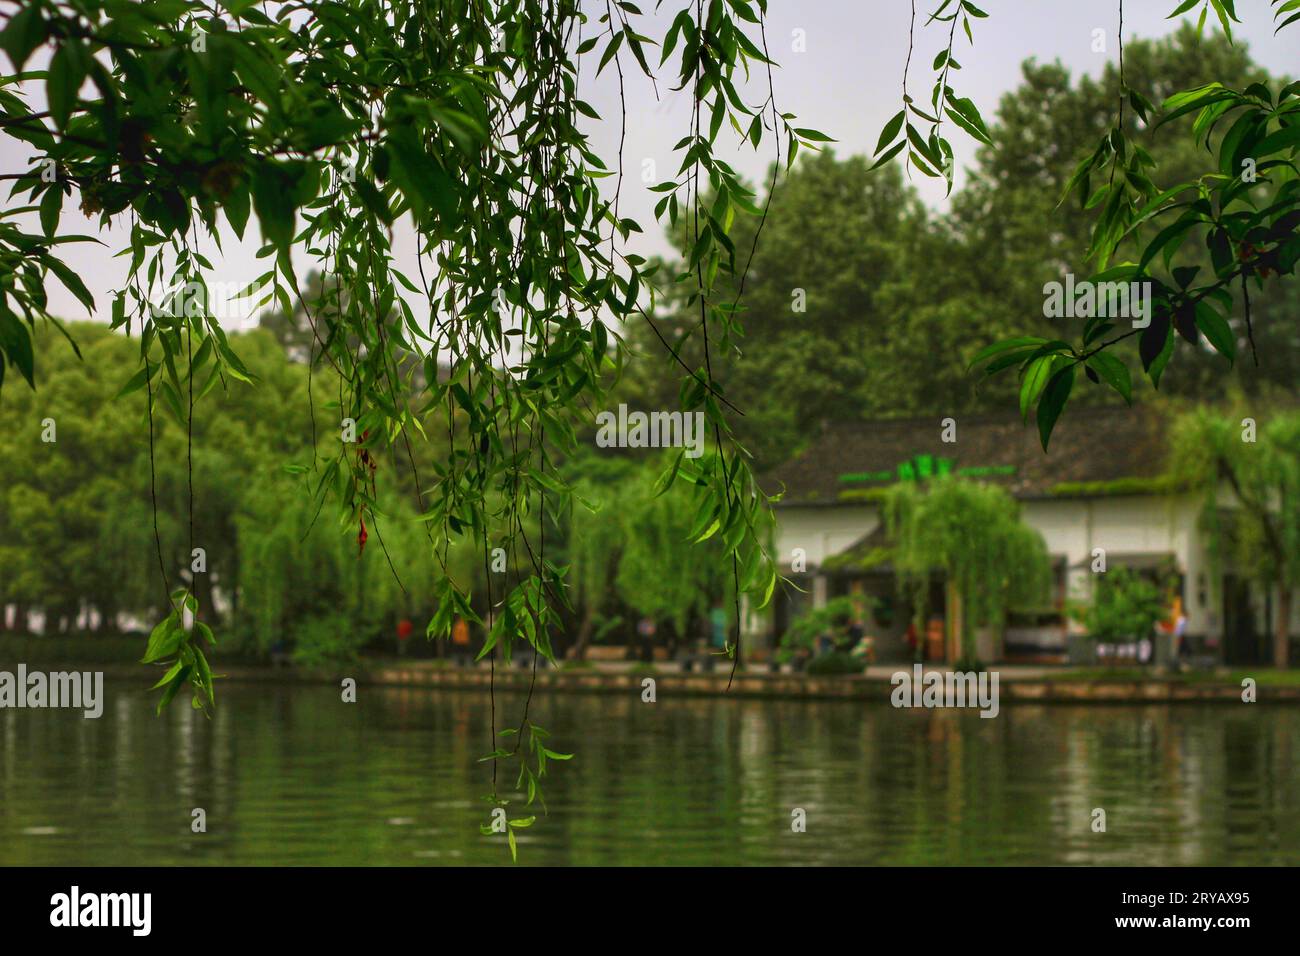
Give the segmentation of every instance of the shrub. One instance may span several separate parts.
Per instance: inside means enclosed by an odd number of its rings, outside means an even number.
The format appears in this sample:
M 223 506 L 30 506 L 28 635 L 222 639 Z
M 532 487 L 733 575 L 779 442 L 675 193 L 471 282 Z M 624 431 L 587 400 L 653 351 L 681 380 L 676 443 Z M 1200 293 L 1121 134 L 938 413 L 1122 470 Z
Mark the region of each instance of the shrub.
M 823 676 L 847 674 L 861 674 L 865 666 L 864 662 L 848 653 L 841 651 L 832 651 L 815 658 L 809 662 L 805 672 L 813 676 Z
M 1098 578 L 1092 604 L 1085 609 L 1082 616 L 1090 636 L 1095 640 L 1122 641 L 1149 637 L 1155 624 L 1165 616 L 1166 610 L 1162 591 L 1157 585 L 1129 569 L 1118 566 Z
M 358 651 L 367 641 L 367 635 L 351 621 L 347 615 L 336 613 L 327 613 L 303 619 L 293 629 L 293 642 L 292 659 L 296 665 L 312 667 L 355 662 L 358 658 Z
M 867 619 L 873 599 L 865 595 L 839 597 L 831 600 L 822 607 L 804 614 L 794 621 L 782 637 L 778 660 L 788 663 L 799 649 L 815 654 L 817 647 L 817 639 L 824 634 L 830 636 L 836 648 L 847 649 L 851 641 L 849 630 L 857 613 Z

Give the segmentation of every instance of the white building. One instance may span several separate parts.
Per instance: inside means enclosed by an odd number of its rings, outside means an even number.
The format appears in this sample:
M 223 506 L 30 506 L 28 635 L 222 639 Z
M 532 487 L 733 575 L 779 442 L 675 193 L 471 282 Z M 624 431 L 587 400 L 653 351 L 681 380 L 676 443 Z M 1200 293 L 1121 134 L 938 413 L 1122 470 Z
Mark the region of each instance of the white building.
M 1167 422 L 1151 408 L 1075 408 L 1057 425 L 1048 454 L 1041 449 L 1036 430 L 1012 416 L 962 418 L 946 430 L 939 419 L 879 421 L 828 426 L 811 448 L 765 477 L 768 491 L 786 490 L 777 508 L 777 552 L 783 571 L 805 591 L 779 593 L 768 611 L 752 622 L 758 645 L 771 647 L 795 616 L 841 595 L 862 592 L 875 599 L 866 630 L 875 638 L 878 660 L 900 660 L 913 656 L 905 633 L 912 618 L 910 602 L 903 602 L 881 548 L 886 542 L 879 505 L 882 491 L 895 482 L 950 473 L 1003 486 L 1020 501 L 1022 520 L 1042 534 L 1053 563 L 1054 586 L 1050 606 L 1010 619 L 1002 647 L 1007 659 L 1056 659 L 1065 654 L 1068 635 L 1082 630 L 1066 612 L 1067 602 L 1086 602 L 1102 555 L 1107 569 L 1123 565 L 1171 581 L 1186 620 L 1186 631 L 1196 652 L 1230 663 L 1268 661 L 1275 600 L 1222 568 L 1216 573 L 1200 521 L 1206 499 L 1165 472 Z M 942 642 L 943 619 L 949 616 L 943 586 L 937 582 L 931 600 L 930 641 Z M 984 634 L 981 658 L 993 657 L 992 639 Z

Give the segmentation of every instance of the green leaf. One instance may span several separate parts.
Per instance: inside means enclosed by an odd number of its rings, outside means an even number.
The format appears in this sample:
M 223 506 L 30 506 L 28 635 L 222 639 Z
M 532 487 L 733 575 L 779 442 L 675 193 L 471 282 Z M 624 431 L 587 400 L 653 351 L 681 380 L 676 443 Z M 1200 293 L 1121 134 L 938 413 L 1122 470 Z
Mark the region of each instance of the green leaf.
M 151 633 L 142 663 L 152 663 L 169 657 L 176 653 L 184 637 L 184 631 L 180 626 L 174 614 L 170 614 L 157 624 Z
M 1131 403 L 1131 374 L 1127 366 L 1118 358 L 1106 352 L 1099 352 L 1087 359 L 1087 365 L 1091 368 L 1123 397 L 1127 403 Z
M 242 241 L 250 211 L 250 192 L 247 184 L 242 181 L 233 187 L 227 197 L 223 208 L 227 218 L 237 237 Z
M 3 356 L 7 355 L 9 361 L 17 367 L 30 386 L 34 388 L 34 357 L 30 335 L 27 326 L 13 314 L 0 297 L 0 368 L 3 368 Z
M 802 140 L 817 142 L 836 142 L 836 140 L 817 130 L 808 128 L 796 128 L 793 130 Z
M 167 671 L 162 678 L 151 687 L 150 690 L 155 690 L 171 682 L 172 679 L 176 677 L 185 666 L 184 662 L 178 659 Z
M 1228 322 L 1205 299 L 1196 303 L 1195 312 L 1195 325 L 1205 336 L 1215 350 L 1231 362 L 1235 362 L 1236 350 L 1236 339 Z
M 21 73 L 27 60 L 37 47 L 44 43 L 47 35 L 48 26 L 41 16 L 41 9 L 36 3 L 27 3 L 21 7 L 9 20 L 4 30 L 0 32 L 0 46 L 8 55 L 13 65 L 15 73 Z
M 968 370 L 973 368 L 1004 352 L 1032 346 L 1039 346 L 1046 342 L 1045 338 L 1034 336 L 1022 336 L 1001 340 L 983 348 L 971 359 L 967 366 Z
M 114 397 L 114 401 L 136 391 L 143 387 L 159 366 L 146 364 L 137 371 L 122 387 Z
M 85 56 L 79 40 L 74 37 L 68 37 L 63 40 L 51 59 L 48 70 L 46 88 L 51 116 L 58 130 L 66 129 L 72 111 L 76 104 L 79 90 L 86 76 Z
M 199 686 L 204 690 L 210 703 L 215 703 L 213 684 L 211 671 L 207 661 L 200 648 L 196 646 L 192 646 L 196 667 L 196 674 Z
M 253 206 L 258 216 L 264 239 L 286 255 L 294 235 L 297 210 L 294 204 L 287 171 L 274 161 L 264 161 L 256 167 L 253 174 L 252 191 Z
M 906 139 L 901 139 L 885 153 L 879 157 L 871 167 L 873 170 L 885 164 L 897 155 L 907 144 Z
M 185 665 L 164 691 L 156 707 L 156 714 L 160 715 L 169 706 L 185 683 L 190 670 L 189 666 Z
M 93 314 L 94 310 L 94 299 L 78 274 L 74 272 L 60 260 L 50 257 L 46 259 L 46 263 L 68 290 Z
M 392 175 L 404 195 L 410 202 L 418 220 L 424 220 L 431 212 L 445 218 L 455 214 L 459 201 L 455 185 L 433 156 L 427 155 L 420 147 L 409 127 L 391 135 L 386 143 L 392 163 Z
M 1075 365 L 1071 362 L 1055 373 L 1044 390 L 1037 411 L 1037 422 L 1041 443 L 1045 453 L 1048 449 L 1051 435 L 1055 425 L 1069 397 L 1075 377 Z
M 59 185 L 55 183 L 48 188 L 42 197 L 39 210 L 39 215 L 42 231 L 47 238 L 53 239 L 56 235 L 62 208 L 63 194 Z
M 1294 149 L 1300 146 L 1300 121 L 1293 120 L 1292 125 L 1283 127 L 1265 137 L 1255 146 L 1254 152 L 1260 157 L 1268 156 L 1286 149 Z
M 901 110 L 884 125 L 874 152 L 878 156 L 886 146 L 894 141 L 901 129 L 905 116 L 905 110 Z
M 624 31 L 619 31 L 607 45 L 600 59 L 596 75 L 599 76 L 601 72 L 608 63 L 617 53 L 624 39 Z
M 1049 354 L 1033 359 L 1023 373 L 1019 395 L 1020 411 L 1023 419 L 1027 422 L 1030 411 L 1050 376 L 1056 356 Z

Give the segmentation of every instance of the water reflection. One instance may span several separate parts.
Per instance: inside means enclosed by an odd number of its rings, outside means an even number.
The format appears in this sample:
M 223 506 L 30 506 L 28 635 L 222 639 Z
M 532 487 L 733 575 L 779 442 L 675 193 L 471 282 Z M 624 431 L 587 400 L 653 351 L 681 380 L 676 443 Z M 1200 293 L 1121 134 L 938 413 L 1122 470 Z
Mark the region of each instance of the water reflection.
M 1300 785 L 1296 784 L 1298 710 L 1265 706 L 1006 706 L 994 721 L 963 713 L 824 702 L 665 699 L 647 705 L 633 691 L 627 696 L 545 696 L 534 702 L 534 716 L 552 731 L 555 746 L 579 754 L 547 776 L 549 816 L 521 835 L 521 862 L 541 864 L 1294 864 L 1300 861 Z M 110 704 L 97 722 L 64 711 L 0 710 L 0 864 L 498 864 L 509 860 L 504 845 L 477 832 L 486 815 L 488 710 L 486 693 L 362 688 L 358 704 L 343 704 L 332 687 L 226 686 L 212 721 L 181 706 L 156 719 L 148 696 L 108 680 Z M 191 811 L 206 810 L 208 833 L 190 833 Z M 790 832 L 793 809 L 807 811 L 807 833 Z M 1091 831 L 1093 809 L 1106 810 L 1107 832 Z M 499 695 L 502 713 L 517 714 L 517 701 Z

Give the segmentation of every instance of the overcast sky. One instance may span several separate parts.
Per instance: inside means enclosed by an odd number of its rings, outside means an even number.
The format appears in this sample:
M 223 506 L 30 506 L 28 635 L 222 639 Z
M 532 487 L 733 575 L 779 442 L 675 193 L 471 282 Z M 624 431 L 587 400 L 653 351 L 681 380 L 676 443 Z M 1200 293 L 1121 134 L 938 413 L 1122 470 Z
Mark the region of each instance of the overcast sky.
M 911 0 L 770 0 L 768 45 L 779 67 L 775 75 L 778 108 L 798 115 L 797 125 L 816 128 L 835 138 L 838 154 L 870 153 L 883 125 L 898 109 Z M 1074 74 L 1097 75 L 1117 54 L 1116 0 L 978 0 L 990 18 L 973 22 L 976 43 L 972 49 L 960 35 L 957 58 L 964 68 L 953 77 L 959 93 L 974 100 L 990 122 L 1001 95 L 1018 85 L 1023 60 L 1060 61 Z M 644 159 L 655 160 L 657 182 L 676 172 L 670 149 L 689 129 L 690 97 L 669 92 L 671 76 L 659 79 L 659 99 L 630 59 L 625 66 L 628 115 L 621 214 L 639 220 L 646 234 L 629 245 L 644 256 L 669 250 L 652 214 L 657 197 L 640 181 Z M 1300 24 L 1274 36 L 1268 0 L 1236 0 L 1242 24 L 1233 31 L 1238 44 L 1246 44 L 1255 60 L 1276 75 L 1295 74 L 1300 63 Z M 108 316 L 110 290 L 122 287 L 128 260 L 112 256 L 126 240 L 126 226 L 100 233 L 107 247 L 80 244 L 64 247 L 64 255 L 96 297 L 100 318 Z M 609 67 L 594 79 L 595 54 L 584 59 L 584 95 L 607 120 L 589 123 L 596 150 L 612 167 L 619 141 L 619 93 L 616 73 Z M 243 285 L 265 270 L 265 260 L 255 260 L 257 228 L 251 220 L 244 244 L 223 233 L 224 256 L 207 242 L 201 246 L 216 268 L 211 281 Z M 1125 8 L 1124 41 L 1161 36 L 1175 29 L 1178 22 L 1164 19 L 1177 0 L 1129 0 Z M 912 63 L 912 90 L 921 98 L 928 96 L 931 62 L 946 43 L 947 32 L 937 23 L 920 32 Z M 757 182 L 772 157 L 770 143 L 764 142 L 761 155 L 741 148 L 728 161 Z M 0 171 L 13 173 L 28 167 L 27 145 L 5 137 L 0 143 Z M 86 318 L 86 312 L 59 284 L 50 283 L 51 310 L 68 319 Z M 975 152 L 968 138 L 958 132 L 951 138 L 957 155 L 957 189 Z M 69 199 L 60 229 L 95 234 L 94 222 L 82 218 Z M 919 176 L 916 184 L 931 207 L 944 208 L 943 186 Z M 395 244 L 400 259 L 411 255 L 415 246 L 408 227 L 401 227 Z M 680 5 L 670 1 L 657 30 L 638 30 L 657 37 Z M 255 323 L 256 317 L 222 319 L 229 329 Z M 1095 30 L 1104 30 L 1105 53 L 1093 52 Z M 918 0 L 918 28 L 934 1 Z M 752 85 L 751 102 L 766 97 L 766 77 L 762 89 Z M 43 53 L 29 68 L 43 68 Z M 724 127 L 728 149 L 735 137 Z M 654 0 L 643 0 L 642 9 L 653 8 Z M 34 216 L 27 227 L 38 232 Z

